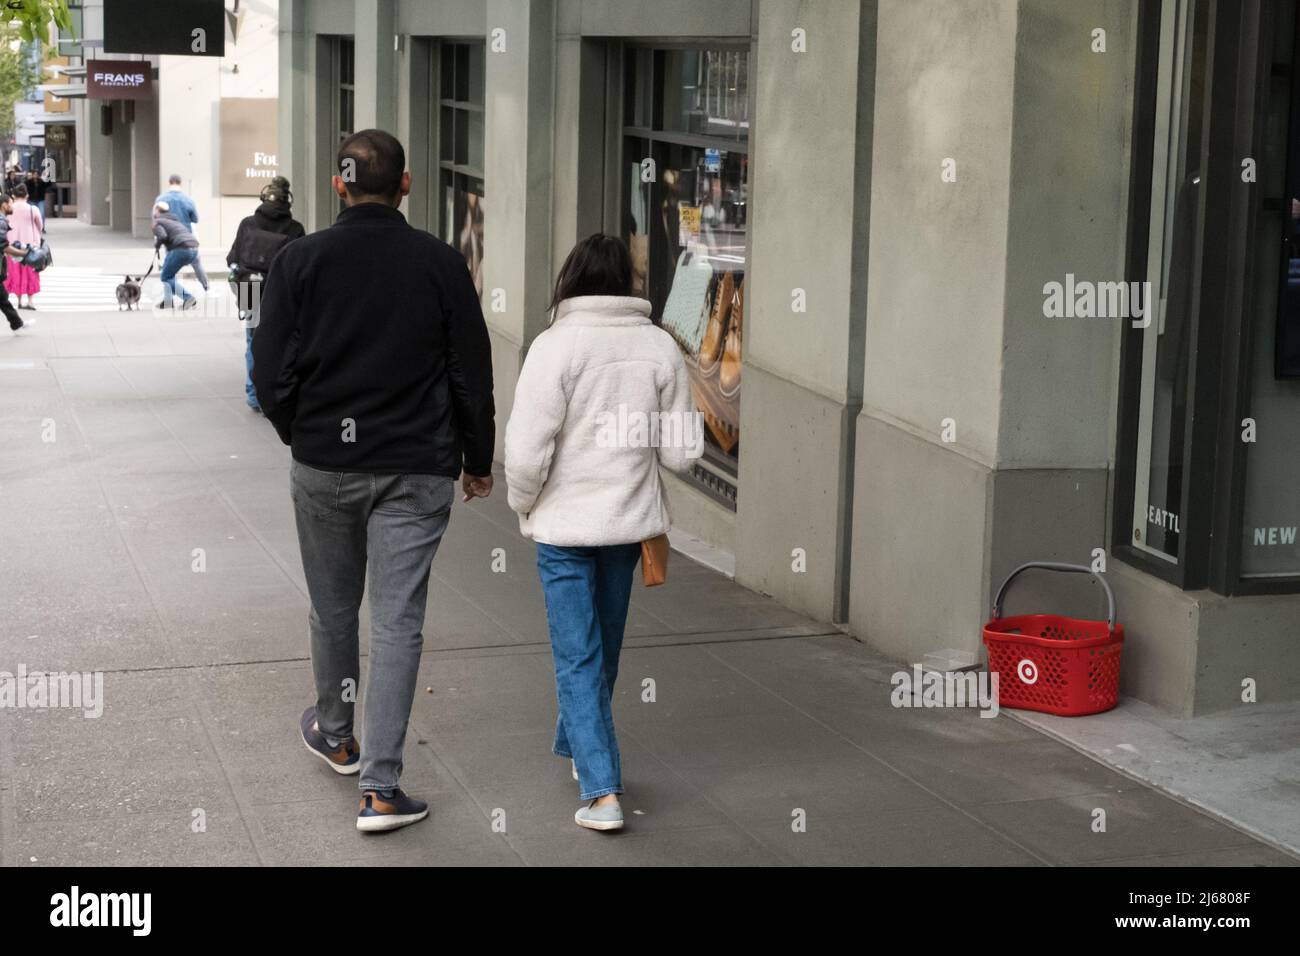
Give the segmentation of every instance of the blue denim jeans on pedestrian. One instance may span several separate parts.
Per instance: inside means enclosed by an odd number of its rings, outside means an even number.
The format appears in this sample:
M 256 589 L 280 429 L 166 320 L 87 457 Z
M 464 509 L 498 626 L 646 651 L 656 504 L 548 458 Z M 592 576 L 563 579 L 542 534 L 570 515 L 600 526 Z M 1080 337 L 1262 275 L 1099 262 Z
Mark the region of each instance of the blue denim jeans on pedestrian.
M 261 410 L 252 378 L 253 364 L 252 342 L 254 331 L 252 327 L 246 327 L 246 381 L 245 386 L 247 403 L 250 408 Z
M 397 788 L 403 765 L 402 754 L 420 663 L 430 567 L 448 523 L 454 494 L 453 478 L 428 474 L 384 475 L 322 471 L 294 461 L 291 466 L 291 488 L 304 573 L 310 600 L 309 629 L 319 731 L 340 741 L 352 735 L 356 693 L 359 683 L 359 608 L 368 583 L 371 623 L 368 678 L 361 696 L 364 716 L 359 784 L 362 790 Z
M 178 248 L 169 251 L 165 257 L 160 275 L 161 280 L 167 292 L 167 306 L 174 306 L 175 297 L 180 296 L 183 302 L 187 302 L 193 298 L 177 277 L 181 269 L 193 262 L 197 254 L 197 249 L 189 248 Z
M 581 799 L 590 800 L 610 793 L 623 793 L 620 758 L 612 714 L 612 693 L 617 676 L 633 576 L 640 554 L 640 543 L 595 547 L 564 547 L 537 543 L 537 563 L 545 597 L 555 671 L 559 712 L 553 749 L 554 754 L 574 759 L 578 773 Z

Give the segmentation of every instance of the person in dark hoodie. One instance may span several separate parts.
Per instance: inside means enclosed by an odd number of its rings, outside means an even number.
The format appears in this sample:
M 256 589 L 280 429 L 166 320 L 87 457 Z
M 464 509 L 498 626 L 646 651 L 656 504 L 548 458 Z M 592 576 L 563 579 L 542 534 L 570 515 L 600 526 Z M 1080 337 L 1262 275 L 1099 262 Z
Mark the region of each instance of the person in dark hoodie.
M 255 212 L 242 220 L 226 260 L 230 270 L 230 283 L 237 297 L 241 321 L 246 325 L 246 402 L 254 412 L 262 413 L 252 378 L 253 362 L 252 342 L 260 311 L 260 289 L 271 262 L 285 244 L 305 235 L 305 228 L 291 215 L 292 197 L 289 180 L 282 176 L 276 176 L 260 192 L 261 203 Z
M 196 308 L 197 300 L 184 286 L 178 277 L 181 269 L 192 263 L 197 255 L 199 243 L 196 238 L 174 215 L 166 202 L 159 202 L 154 205 L 153 230 L 155 238 L 155 253 L 165 246 L 167 252 L 160 275 L 166 295 L 155 307 L 159 309 L 174 308 L 174 299 L 178 295 L 183 299 L 183 309 Z

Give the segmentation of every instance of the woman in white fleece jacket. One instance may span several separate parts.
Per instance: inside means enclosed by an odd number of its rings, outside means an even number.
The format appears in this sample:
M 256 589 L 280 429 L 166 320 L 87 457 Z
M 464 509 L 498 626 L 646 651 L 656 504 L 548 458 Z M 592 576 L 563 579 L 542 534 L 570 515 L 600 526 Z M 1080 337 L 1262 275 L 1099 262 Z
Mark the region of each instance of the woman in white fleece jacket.
M 643 540 L 665 533 L 670 524 L 658 466 L 684 472 L 702 451 L 703 431 L 690 394 L 686 366 L 672 337 L 650 321 L 651 303 L 631 296 L 632 264 L 624 242 L 599 233 L 577 244 L 556 279 L 553 325 L 534 340 L 520 374 L 505 439 L 505 465 L 509 504 L 519 515 L 521 532 L 536 541 L 538 566 L 546 601 L 559 704 L 554 753 L 572 759 L 582 801 L 591 801 L 574 815 L 579 825 L 598 830 L 617 830 L 624 824 L 618 796 L 623 790 L 611 703 L 635 568 Z

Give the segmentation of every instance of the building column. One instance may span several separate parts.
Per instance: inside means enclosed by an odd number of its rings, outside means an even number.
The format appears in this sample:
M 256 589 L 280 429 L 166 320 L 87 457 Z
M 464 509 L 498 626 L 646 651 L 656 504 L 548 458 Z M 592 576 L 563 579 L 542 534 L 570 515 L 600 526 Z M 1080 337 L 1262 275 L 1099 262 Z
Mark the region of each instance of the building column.
M 497 457 L 501 457 L 503 437 L 527 343 L 546 326 L 546 309 L 552 280 L 551 219 L 554 35 L 553 0 L 487 0 L 486 15 L 485 217 L 484 310 L 492 341 L 497 421 Z
M 394 45 L 396 26 L 396 0 L 356 0 L 354 38 L 355 58 L 355 126 L 357 130 L 374 128 L 395 132 L 397 121 L 397 61 Z
M 112 104 L 113 120 L 113 129 L 111 153 L 112 157 L 110 172 L 110 225 L 116 231 L 131 231 L 133 219 L 132 185 L 133 163 L 132 149 L 134 136 L 131 123 L 126 121 L 127 103 L 115 100 Z
M 136 103 L 134 121 L 130 127 L 131 164 L 130 162 L 132 235 L 137 238 L 148 238 L 152 236 L 152 207 L 154 198 L 162 191 L 162 179 L 159 160 L 159 123 L 158 102 L 156 98 Z
M 310 209 L 312 167 L 310 142 L 314 129 L 315 110 L 311 101 L 314 97 L 313 66 L 308 55 L 310 38 L 307 32 L 307 0 L 279 0 L 279 157 L 279 167 L 289 179 L 296 198 L 301 198 L 297 215 L 301 219 Z
M 606 139 L 606 43 L 598 40 L 584 40 L 580 33 L 580 6 L 567 2 L 556 9 L 553 175 L 554 179 L 552 243 L 556 268 L 578 240 L 602 229 L 604 197 L 603 186 Z
M 1094 548 L 1105 548 L 1109 453 L 1114 441 L 1114 356 L 1119 321 L 1047 319 L 1043 311 L 1043 286 L 1070 273 L 1109 282 L 1123 279 L 1126 165 L 1131 60 L 1131 11 L 1099 0 L 1074 3 L 921 0 L 880 6 L 871 211 L 871 250 L 863 405 L 857 424 L 850 620 L 853 633 L 896 659 L 916 660 L 929 651 L 952 648 L 978 654 L 993 592 L 1012 568 L 1031 559 L 1090 564 Z M 1018 581 L 1010 606 L 1098 616 L 1100 596 L 1081 576 L 1028 576 Z M 1108 53 L 1091 52 L 1091 30 L 1107 29 Z
M 113 155 L 113 138 L 101 134 L 101 107 L 105 105 L 101 100 L 80 99 L 74 102 L 77 133 L 76 156 L 77 217 L 80 221 L 95 225 L 108 225 L 110 220 L 109 201 L 111 189 L 110 175 Z
M 875 2 L 810 5 L 796 0 L 764 0 L 758 11 L 757 65 L 750 73 L 757 86 L 751 144 L 751 202 L 749 266 L 746 273 L 739 473 L 735 552 L 737 581 L 821 620 L 842 620 L 846 614 L 849 553 L 848 517 L 852 503 L 853 421 L 860 407 L 871 169 L 871 111 L 875 66 Z

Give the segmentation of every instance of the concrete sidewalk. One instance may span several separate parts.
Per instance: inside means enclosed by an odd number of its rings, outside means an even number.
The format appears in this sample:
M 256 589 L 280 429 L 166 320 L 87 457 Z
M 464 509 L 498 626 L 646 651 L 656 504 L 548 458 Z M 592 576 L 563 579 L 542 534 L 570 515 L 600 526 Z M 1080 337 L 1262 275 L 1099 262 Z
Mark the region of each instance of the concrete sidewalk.
M 362 838 L 355 830 L 356 780 L 336 776 L 302 749 L 295 722 L 313 695 L 306 635 L 307 605 L 288 495 L 288 454 L 268 424 L 243 406 L 242 332 L 236 323 L 144 314 L 49 315 L 34 334 L 0 338 L 0 669 L 104 671 L 104 716 L 90 719 L 73 710 L 0 709 L 0 863 L 7 865 L 108 864 L 1004 864 L 1294 864 L 1295 859 L 1004 716 L 983 720 L 972 710 L 895 709 L 890 703 L 892 661 L 678 556 L 663 589 L 636 588 L 615 709 L 623 752 L 629 829 L 614 837 L 580 830 L 571 821 L 579 800 L 567 764 L 548 753 L 556 708 L 544 611 L 532 554 L 505 505 L 503 483 L 491 499 L 457 507 L 433 571 L 422 671 L 408 739 L 404 787 L 432 804 L 432 820 L 389 835 Z M 1106 811 L 1106 833 L 1091 829 L 1098 808 Z M 194 572 L 198 548 L 207 570 Z

